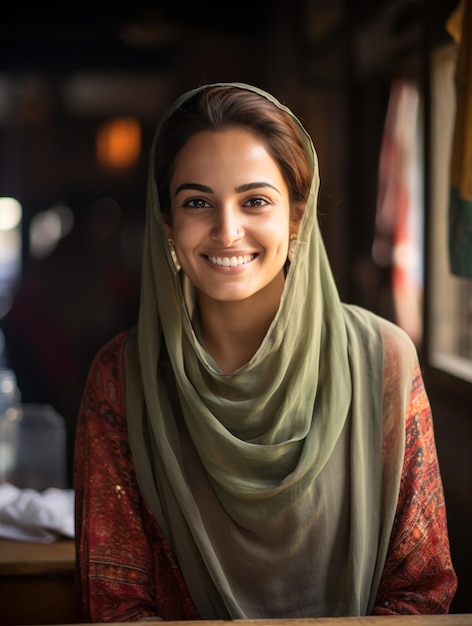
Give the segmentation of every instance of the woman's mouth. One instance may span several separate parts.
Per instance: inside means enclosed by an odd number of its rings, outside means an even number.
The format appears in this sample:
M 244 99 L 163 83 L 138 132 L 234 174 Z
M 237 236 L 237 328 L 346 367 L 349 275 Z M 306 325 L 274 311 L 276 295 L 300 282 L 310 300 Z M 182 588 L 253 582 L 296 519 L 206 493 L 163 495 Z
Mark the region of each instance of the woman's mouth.
M 213 264 L 226 267 L 236 267 L 244 265 L 250 262 L 255 258 L 256 254 L 247 254 L 249 255 L 235 256 L 230 257 L 226 256 L 222 257 L 214 256 L 206 256 L 206 259 Z

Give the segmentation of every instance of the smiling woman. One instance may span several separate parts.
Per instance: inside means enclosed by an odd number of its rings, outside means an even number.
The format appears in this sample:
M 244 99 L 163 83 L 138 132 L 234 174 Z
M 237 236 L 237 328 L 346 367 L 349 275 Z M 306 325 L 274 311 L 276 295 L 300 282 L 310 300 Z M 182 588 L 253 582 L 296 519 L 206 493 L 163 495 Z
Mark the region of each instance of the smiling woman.
M 140 312 L 137 327 L 124 332 L 103 347 L 92 364 L 78 420 L 75 463 L 76 533 L 82 619 L 87 622 L 200 619 L 244 619 L 447 612 L 458 584 L 450 556 L 443 491 L 437 459 L 431 413 L 413 343 L 402 330 L 371 312 L 340 302 L 317 222 L 318 165 L 311 139 L 293 114 L 270 95 L 246 84 L 218 84 L 195 89 L 179 98 L 164 116 L 156 132 L 150 166 Z

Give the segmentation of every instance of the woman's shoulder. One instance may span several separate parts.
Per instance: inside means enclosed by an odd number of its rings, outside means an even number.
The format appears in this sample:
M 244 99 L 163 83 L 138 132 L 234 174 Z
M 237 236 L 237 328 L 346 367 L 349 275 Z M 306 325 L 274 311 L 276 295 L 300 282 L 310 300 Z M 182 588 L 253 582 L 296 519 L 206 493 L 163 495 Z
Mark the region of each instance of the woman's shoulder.
M 124 380 L 124 357 L 125 349 L 131 330 L 125 330 L 113 337 L 107 342 L 96 352 L 89 369 L 85 391 L 85 394 L 89 394 L 100 395 L 104 394 L 108 397 L 114 389 L 113 396 L 123 396 Z
M 369 336 L 371 341 L 375 341 L 375 336 L 381 342 L 385 357 L 388 361 L 392 359 L 406 359 L 412 365 L 416 363 L 417 359 L 417 350 L 413 341 L 406 331 L 393 322 L 371 311 L 357 305 L 345 304 L 343 305 L 345 317 L 349 322 L 351 327 L 366 338 Z
M 398 379 L 409 385 L 419 369 L 419 360 L 416 346 L 410 336 L 399 326 L 383 318 L 379 318 L 379 325 L 382 337 L 384 358 L 383 357 L 385 377 L 392 379 Z
M 131 329 L 127 329 L 116 335 L 99 348 L 94 358 L 93 363 L 101 363 L 103 366 L 123 359 L 124 351 L 128 338 L 131 332 Z

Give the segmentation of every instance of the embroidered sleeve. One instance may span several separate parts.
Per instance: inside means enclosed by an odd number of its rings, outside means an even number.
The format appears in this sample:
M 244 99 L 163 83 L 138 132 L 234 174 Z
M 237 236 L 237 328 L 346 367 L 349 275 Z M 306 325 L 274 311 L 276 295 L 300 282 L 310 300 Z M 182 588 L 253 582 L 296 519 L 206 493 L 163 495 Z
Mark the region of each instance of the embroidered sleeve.
M 77 428 L 75 448 L 76 531 L 80 600 L 84 621 L 98 622 L 135 620 L 157 615 L 155 600 L 150 592 L 154 587 L 150 555 L 151 550 L 147 540 L 141 512 L 141 504 L 136 485 L 130 476 L 131 453 L 122 436 L 124 428 L 123 394 L 119 384 L 120 374 L 117 353 L 125 339 L 122 337 L 102 349 L 93 362 L 84 392 Z
M 424 614 L 447 613 L 457 587 L 457 578 L 451 562 L 444 497 L 435 444 L 432 415 L 418 365 L 413 380 L 406 424 L 406 437 L 405 452 L 398 504 L 387 558 L 374 609 L 372 614 Z

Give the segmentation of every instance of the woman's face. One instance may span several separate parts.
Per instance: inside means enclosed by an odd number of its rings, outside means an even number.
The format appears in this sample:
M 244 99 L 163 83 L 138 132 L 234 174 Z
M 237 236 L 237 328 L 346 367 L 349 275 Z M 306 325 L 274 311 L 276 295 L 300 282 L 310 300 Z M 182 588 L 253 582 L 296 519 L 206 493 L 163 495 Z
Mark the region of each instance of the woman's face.
M 203 131 L 193 136 L 177 155 L 170 187 L 172 223 L 166 226 L 166 235 L 173 239 L 177 256 L 185 273 L 201 294 L 218 301 L 239 301 L 266 291 L 268 296 L 274 288 L 281 293 L 284 279 L 283 269 L 286 261 L 290 233 L 298 231 L 290 217 L 289 191 L 277 162 L 271 157 L 262 141 L 255 135 L 244 129 L 234 128 L 219 132 Z

